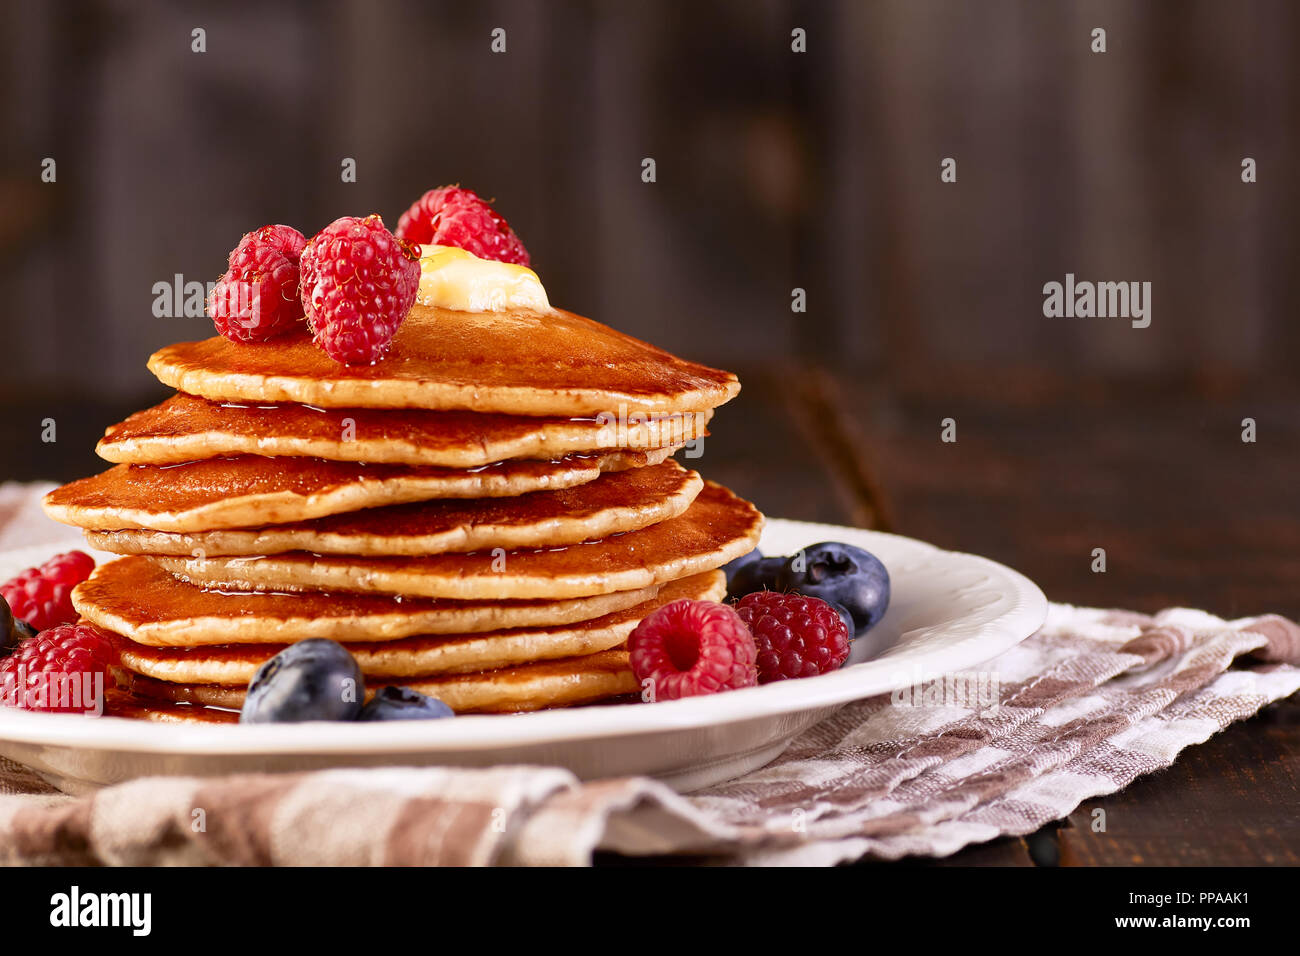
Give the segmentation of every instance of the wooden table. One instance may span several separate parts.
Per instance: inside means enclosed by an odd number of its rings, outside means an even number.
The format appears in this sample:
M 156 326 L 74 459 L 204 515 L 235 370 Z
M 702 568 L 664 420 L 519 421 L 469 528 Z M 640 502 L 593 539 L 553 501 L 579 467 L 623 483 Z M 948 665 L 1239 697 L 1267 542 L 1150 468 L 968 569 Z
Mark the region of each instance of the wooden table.
M 748 372 L 740 399 L 718 412 L 698 468 L 754 500 L 769 514 L 888 530 L 993 558 L 1029 575 L 1053 601 L 1153 612 L 1173 605 L 1196 606 L 1229 618 L 1273 611 L 1300 620 L 1300 513 L 1296 491 L 1300 465 L 1300 393 L 1271 383 L 1214 379 L 1177 382 L 1068 382 L 1017 371 L 930 370 L 915 381 L 890 381 L 798 366 Z M 1174 766 L 1109 797 L 1088 801 L 1066 820 L 1028 837 L 974 847 L 932 865 L 1293 864 L 1300 862 L 1300 701 L 1281 702 L 1181 755 Z M 1242 418 L 1256 419 L 1257 442 L 1242 442 Z M 1106 573 L 1092 572 L 1093 548 L 1106 549 Z M 940 441 L 944 418 L 956 420 L 956 442 Z M 1106 810 L 1106 833 L 1092 832 L 1092 810 Z

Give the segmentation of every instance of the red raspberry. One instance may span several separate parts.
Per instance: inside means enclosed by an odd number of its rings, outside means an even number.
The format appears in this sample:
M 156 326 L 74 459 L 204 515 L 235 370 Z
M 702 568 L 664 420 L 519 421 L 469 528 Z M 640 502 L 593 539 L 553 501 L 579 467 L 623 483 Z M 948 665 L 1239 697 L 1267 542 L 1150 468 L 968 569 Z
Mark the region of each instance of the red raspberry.
M 267 225 L 244 236 L 230 255 L 228 270 L 213 288 L 209 298 L 209 312 L 219 333 L 232 341 L 248 343 L 262 341 L 291 330 L 303 318 L 298 296 L 299 259 L 306 240 L 300 232 L 285 225 Z
M 335 360 L 347 364 L 375 364 L 387 351 L 392 339 L 415 300 L 420 278 L 419 255 L 411 244 L 390 234 L 377 214 L 366 218 L 342 217 L 311 238 L 301 257 L 301 302 L 317 344 Z
M 103 690 L 108 685 L 108 669 L 118 658 L 107 635 L 91 624 L 64 624 L 25 640 L 12 655 L 0 662 L 0 704 L 35 710 L 62 712 L 83 712 L 103 704 Z
M 71 593 L 75 585 L 86 579 L 94 567 L 94 559 L 79 550 L 56 555 L 38 568 L 30 568 L 0 586 L 0 593 L 10 606 L 14 618 L 25 621 L 38 631 L 75 621 L 78 617 L 71 604 Z
M 755 643 L 748 629 L 734 610 L 726 605 L 710 601 L 680 600 L 661 607 L 640 622 L 628 639 L 631 667 L 638 680 L 651 694 L 650 700 L 667 700 L 753 686 L 757 683 Z
M 277 250 L 297 265 L 307 241 L 306 237 L 300 231 L 287 225 L 271 224 L 245 235 L 232 254 L 232 265 L 234 257 L 243 246 L 255 244 L 269 246 Z
M 530 264 L 529 254 L 506 220 L 485 201 L 472 191 L 456 186 L 445 186 L 427 192 L 401 216 L 396 232 L 398 236 L 422 245 L 442 245 L 459 247 L 478 257 L 526 266 Z
M 764 683 L 785 679 L 815 676 L 840 668 L 846 660 L 849 652 L 848 632 L 843 620 L 827 602 L 817 598 L 761 590 L 745 596 L 737 603 L 737 613 L 750 629 L 757 647 L 758 681 Z

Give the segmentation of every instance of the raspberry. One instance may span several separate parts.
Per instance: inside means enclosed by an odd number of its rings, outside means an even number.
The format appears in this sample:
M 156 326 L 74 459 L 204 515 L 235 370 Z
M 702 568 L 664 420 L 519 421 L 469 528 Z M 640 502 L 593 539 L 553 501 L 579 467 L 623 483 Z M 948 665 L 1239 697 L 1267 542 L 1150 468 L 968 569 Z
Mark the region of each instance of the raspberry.
M 393 237 L 377 214 L 366 218 L 342 217 L 313 237 L 302 254 L 300 295 L 304 311 L 317 344 L 335 360 L 347 364 L 375 364 L 387 351 L 392 339 L 415 300 L 420 278 L 419 254 L 407 241 Z
M 38 631 L 75 621 L 78 616 L 71 604 L 71 593 L 74 586 L 87 578 L 94 567 L 94 559 L 79 550 L 56 555 L 38 568 L 30 568 L 0 586 L 0 593 L 11 608 L 14 618 L 25 621 Z
M 269 246 L 279 251 L 291 261 L 296 268 L 307 241 L 303 233 L 292 227 L 278 224 L 264 226 L 254 232 L 246 234 L 232 254 L 232 265 L 234 257 L 242 247 L 253 244 Z
M 213 288 L 209 298 L 209 312 L 219 333 L 232 341 L 245 343 L 263 341 L 291 330 L 302 319 L 302 310 L 298 299 L 299 259 L 306 241 L 300 232 L 285 225 L 267 225 L 244 236 L 230 255 L 228 270 Z
M 485 201 L 472 191 L 456 186 L 445 186 L 427 192 L 401 216 L 396 232 L 398 236 L 423 245 L 433 244 L 459 247 L 478 257 L 526 266 L 530 264 L 529 254 L 506 220 Z
M 12 655 L 0 662 L 0 704 L 35 710 L 62 712 L 81 712 L 103 703 L 103 690 L 107 683 L 109 667 L 116 663 L 117 656 L 108 636 L 91 624 L 63 624 L 25 640 Z
M 815 676 L 840 668 L 848 657 L 849 641 L 847 629 L 842 618 L 828 603 L 818 598 L 761 590 L 745 596 L 737 603 L 736 612 L 749 627 L 757 648 L 758 681 L 764 683 L 785 679 Z
M 631 667 L 642 687 L 648 681 L 653 700 L 667 700 L 753 686 L 757 683 L 755 643 L 747 627 L 735 611 L 726 605 L 710 601 L 680 600 L 661 607 L 640 622 L 628 639 Z

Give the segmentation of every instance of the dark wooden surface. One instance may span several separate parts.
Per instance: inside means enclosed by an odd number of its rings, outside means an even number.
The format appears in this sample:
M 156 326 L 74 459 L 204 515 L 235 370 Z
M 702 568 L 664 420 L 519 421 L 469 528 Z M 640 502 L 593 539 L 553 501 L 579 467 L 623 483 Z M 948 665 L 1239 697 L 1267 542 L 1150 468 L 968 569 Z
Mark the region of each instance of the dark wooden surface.
M 1295 489 L 1300 467 L 1300 390 L 1245 380 L 1071 382 L 1007 370 L 972 375 L 932 370 L 922 381 L 887 381 L 793 366 L 749 373 L 740 399 L 717 414 L 700 469 L 754 499 L 770 515 L 882 528 L 1002 561 L 1033 578 L 1053 601 L 1153 612 L 1174 605 L 1200 607 L 1228 618 L 1273 611 L 1300 619 L 1300 513 Z M 1287 700 L 1183 753 L 1171 769 L 1139 780 L 1120 794 L 1087 802 L 1066 820 L 1025 838 L 972 847 L 944 861 L 911 861 L 910 865 L 1246 865 L 1300 863 L 1300 704 Z M 1257 419 L 1257 442 L 1241 442 L 1244 417 Z M 942 419 L 956 420 L 957 442 L 940 441 Z M 1106 549 L 1107 572 L 1091 572 L 1092 550 Z M 1106 832 L 1092 830 L 1093 810 L 1105 810 Z

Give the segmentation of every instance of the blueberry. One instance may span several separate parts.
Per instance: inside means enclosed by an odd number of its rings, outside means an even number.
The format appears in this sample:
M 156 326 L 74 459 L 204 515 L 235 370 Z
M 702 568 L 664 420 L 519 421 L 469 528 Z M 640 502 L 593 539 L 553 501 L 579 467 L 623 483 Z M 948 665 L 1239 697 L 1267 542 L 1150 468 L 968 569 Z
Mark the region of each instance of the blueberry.
M 788 559 L 777 578 L 778 588 L 840 604 L 849 611 L 859 635 L 864 633 L 879 621 L 887 609 L 890 597 L 890 582 L 888 573 L 883 565 L 875 556 L 861 548 L 840 542 L 823 542 L 809 547 Z
M 359 665 L 342 645 L 330 640 L 314 638 L 291 645 L 261 666 L 250 683 L 240 718 L 241 723 L 297 722 L 323 720 L 353 720 L 361 713 L 364 694 L 364 683 Z
M 7 654 L 17 643 L 22 638 L 15 627 L 17 623 L 6 600 L 0 595 L 0 656 Z
M 732 563 L 744 562 L 728 572 L 728 598 L 736 599 L 757 591 L 776 589 L 778 573 L 787 560 L 783 557 L 764 557 L 756 551 L 750 554 L 758 554 L 757 558 L 748 560 L 749 555 Z
M 830 606 L 839 616 L 846 626 L 849 642 L 853 641 L 856 636 L 855 623 L 850 613 L 843 605 L 833 601 L 826 601 Z
M 746 567 L 762 559 L 763 555 L 759 549 L 755 548 L 749 552 L 729 562 L 720 569 L 725 572 L 728 589 L 730 588 L 737 573 Z
M 453 710 L 441 700 L 425 695 L 406 687 L 394 686 L 384 686 L 378 690 L 362 710 L 358 719 L 362 721 L 377 721 L 419 719 L 436 719 L 454 716 Z

